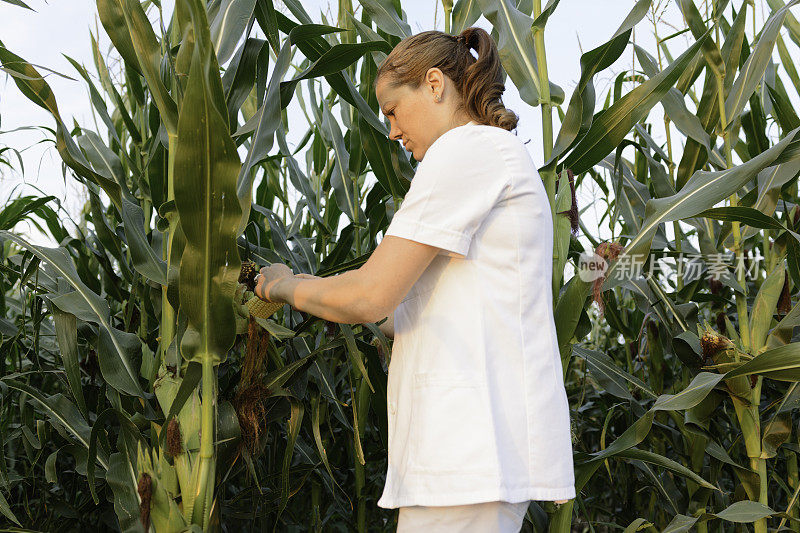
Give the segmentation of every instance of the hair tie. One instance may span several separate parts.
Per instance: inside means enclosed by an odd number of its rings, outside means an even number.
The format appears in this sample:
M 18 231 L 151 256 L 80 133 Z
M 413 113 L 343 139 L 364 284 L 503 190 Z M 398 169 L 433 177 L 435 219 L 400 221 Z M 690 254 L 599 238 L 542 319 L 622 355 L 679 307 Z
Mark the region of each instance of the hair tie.
M 461 35 L 460 35 L 456 37 L 457 44 L 458 43 L 466 44 L 466 40 L 465 36 Z

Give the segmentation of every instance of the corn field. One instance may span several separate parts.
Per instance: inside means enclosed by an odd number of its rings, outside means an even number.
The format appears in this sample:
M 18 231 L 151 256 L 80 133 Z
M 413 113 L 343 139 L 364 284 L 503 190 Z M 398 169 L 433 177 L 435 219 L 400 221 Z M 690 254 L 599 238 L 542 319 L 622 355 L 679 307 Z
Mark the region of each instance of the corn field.
M 261 266 L 280 261 L 296 272 L 329 277 L 364 265 L 403 199 L 417 164 L 389 135 L 371 87 L 380 62 L 411 30 L 400 0 L 337 0 L 336 19 L 315 23 L 299 0 L 228 0 L 178 0 L 169 12 L 156 0 L 96 0 L 97 17 L 114 50 L 103 50 L 92 32 L 93 65 L 70 59 L 99 125 L 78 124 L 64 116 L 40 66 L 0 44 L 0 66 L 14 89 L 53 118 L 41 126 L 52 141 L 68 173 L 89 195 L 77 233 L 67 231 L 53 196 L 17 195 L 1 207 L 0 227 L 0 531 L 395 531 L 397 511 L 377 507 L 387 467 L 386 376 L 392 343 L 377 323 L 337 324 L 285 306 L 255 314 L 252 275 Z M 800 381 L 800 119 L 791 101 L 800 95 L 800 0 L 675 0 L 685 26 L 675 29 L 658 23 L 665 0 L 638 0 L 602 44 L 574 58 L 581 75 L 570 94 L 565 80 L 549 80 L 544 35 L 560 0 L 442 0 L 445 33 L 457 34 L 484 16 L 500 51 L 507 84 L 515 86 L 528 109 L 513 109 L 522 117 L 541 112 L 539 171 L 551 203 L 555 227 L 552 283 L 558 339 L 571 410 L 577 498 L 566 503 L 531 502 L 522 532 L 800 532 L 799 429 Z M 287 146 L 287 106 L 297 98 L 309 122 L 297 149 Z M 625 53 L 636 57 L 636 67 L 620 73 L 606 95 L 597 93 L 595 83 Z M 600 220 L 587 226 L 577 193 L 589 185 L 599 191 Z M 37 246 L 13 229 L 26 220 L 60 244 L 56 247 Z M 15 167 L 14 147 L 0 146 L 0 168 Z M 633 31 L 655 33 L 655 50 L 637 45 Z M 0 0 L 9 17 L 30 7 L 20 0 Z M 587 257 L 604 265 L 600 275 L 584 277 Z M 613 236 L 601 241 L 598 225 Z

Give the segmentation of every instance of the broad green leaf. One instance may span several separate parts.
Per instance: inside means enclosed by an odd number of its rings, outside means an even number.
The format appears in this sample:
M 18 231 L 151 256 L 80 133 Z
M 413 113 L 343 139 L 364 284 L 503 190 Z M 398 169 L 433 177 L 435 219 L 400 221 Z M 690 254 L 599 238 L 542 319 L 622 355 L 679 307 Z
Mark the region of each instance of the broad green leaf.
M 569 168 L 576 174 L 583 173 L 610 153 L 625 137 L 637 122 L 646 116 L 654 105 L 659 102 L 674 84 L 681 72 L 690 63 L 703 41 L 709 36 L 708 32 L 696 42 L 662 72 L 637 87 L 599 115 L 592 123 L 588 131 L 562 163 L 563 168 Z
M 87 478 L 92 498 L 96 506 L 99 502 L 95 486 L 95 463 L 98 452 L 97 444 L 101 434 L 105 440 L 104 430 L 103 426 L 106 420 L 110 420 L 118 413 L 112 408 L 108 408 L 98 415 L 91 430 L 88 451 L 86 467 L 87 474 Z
M 728 127 L 730 129 L 735 120 L 763 77 L 767 65 L 771 59 L 773 49 L 782 25 L 790 7 L 796 5 L 800 0 L 792 0 L 785 6 L 775 12 L 767 21 L 752 52 L 747 59 L 735 81 L 725 101 L 725 111 L 729 122 Z
M 757 374 L 773 380 L 795 382 L 800 381 L 800 343 L 796 342 L 765 351 L 743 364 L 725 374 L 725 379 L 753 374 Z
M 511 0 L 479 0 L 479 5 L 484 16 L 493 26 L 499 35 L 497 46 L 503 67 L 516 86 L 523 101 L 532 106 L 536 106 L 540 104 L 541 91 L 532 28 L 534 21 L 527 15 L 516 8 Z M 556 106 L 564 101 L 564 92 L 562 88 L 549 81 L 550 96 L 551 102 Z
M 750 313 L 750 329 L 752 353 L 757 353 L 763 347 L 773 319 L 784 282 L 784 276 L 785 270 L 783 261 L 779 261 L 775 268 L 770 272 L 762 283 L 756 296 Z
M 400 38 L 408 37 L 412 35 L 411 29 L 408 23 L 399 16 L 391 0 L 359 0 L 364 10 L 382 31 Z
M 348 324 L 339 323 L 339 327 L 344 337 L 347 344 L 347 350 L 352 364 L 358 369 L 358 373 L 364 378 L 371 392 L 376 393 L 363 362 L 363 354 L 357 347 L 351 326 Z
M 646 15 L 651 4 L 651 0 L 638 0 L 626 18 L 609 41 L 583 54 L 580 59 L 581 69 L 581 76 L 570 100 L 568 108 L 557 137 L 550 160 L 545 163 L 549 165 L 572 147 L 588 131 L 593 119 L 595 104 L 595 91 L 593 83 L 593 79 L 596 74 L 612 65 L 621 55 L 627 46 L 634 26 Z
M 266 97 L 253 118 L 257 120 L 249 149 L 240 170 L 237 180 L 237 194 L 243 215 L 236 232 L 237 236 L 242 233 L 249 218 L 250 208 L 252 204 L 253 167 L 263 161 L 273 145 L 275 131 L 279 128 L 281 121 L 281 105 L 279 92 L 281 80 L 289 66 L 291 46 L 285 43 L 277 57 L 266 92 Z
M 725 65 L 726 75 L 723 81 L 723 88 L 727 93 L 732 85 L 734 77 L 733 73 L 737 70 L 744 41 L 746 24 L 747 4 L 743 4 L 725 37 L 721 52 Z M 711 69 L 707 69 L 702 94 L 698 105 L 696 115 L 707 133 L 712 133 L 719 121 L 720 117 L 719 95 L 718 84 Z M 676 177 L 676 189 L 680 191 L 696 170 L 702 169 L 706 162 L 712 155 L 699 143 L 692 139 L 687 139 L 679 165 Z
M 634 459 L 653 464 L 664 468 L 692 480 L 699 485 L 711 489 L 716 489 L 717 487 L 707 481 L 687 467 L 673 460 L 658 454 L 649 451 L 632 448 L 617 453 L 617 457 Z
M 790 38 L 800 47 L 800 22 L 796 19 L 792 13 L 787 13 L 784 23 L 789 33 Z M 774 14 L 786 6 L 783 0 L 766 0 Z
M 790 181 L 796 178 L 800 172 L 800 160 L 790 162 L 777 165 L 771 166 L 763 170 L 757 175 L 758 189 L 758 196 L 752 208 L 757 210 L 770 217 L 775 212 L 781 188 Z M 757 233 L 760 226 L 752 226 L 749 228 L 745 228 L 741 237 L 743 241 Z M 783 224 L 778 227 L 768 226 L 776 229 L 784 229 Z
M 70 135 L 68 130 L 62 121 L 55 98 L 50 87 L 36 69 L 20 57 L 8 50 L 0 42 L 0 63 L 13 78 L 16 85 L 25 96 L 37 105 L 50 112 L 56 121 L 57 126 L 56 135 L 56 147 L 64 162 L 79 175 L 102 187 L 116 207 L 120 208 L 120 188 L 118 183 L 95 172 L 90 168 L 88 162 Z
M 575 486 L 577 491 L 581 490 L 604 460 L 635 446 L 646 438 L 652 426 L 655 412 L 661 410 L 686 410 L 698 405 L 726 375 L 707 372 L 699 372 L 685 389 L 676 394 L 664 394 L 658 397 L 652 407 L 609 445 L 604 449 L 590 454 L 586 460 L 576 464 Z
M 620 264 L 624 265 L 630 258 L 645 255 L 649 252 L 653 235 L 661 223 L 693 217 L 702 211 L 709 208 L 737 191 L 760 171 L 774 163 L 795 138 L 800 129 L 792 132 L 765 152 L 741 165 L 726 170 L 714 172 L 697 171 L 680 191 L 671 197 L 652 199 L 647 202 L 645 220 L 640 231 L 628 244 L 625 249 L 608 268 L 602 290 L 606 290 L 617 285 L 623 280 L 615 274 Z
M 235 48 L 253 15 L 255 7 L 256 0 L 224 0 L 220 6 L 219 10 L 210 25 L 211 38 L 217 55 L 217 60 L 220 65 L 226 63 L 234 53 Z
M 200 362 L 208 357 L 214 365 L 223 361 L 235 337 L 235 318 L 231 302 L 237 286 L 240 266 L 236 238 L 242 212 L 237 196 L 236 183 L 241 164 L 227 125 L 227 111 L 216 59 L 211 44 L 205 10 L 197 0 L 191 0 L 190 7 L 195 39 L 190 71 L 178 121 L 178 134 L 175 146 L 174 179 L 175 201 L 186 241 L 180 263 L 180 302 L 190 321 L 182 339 L 180 349 L 184 358 Z
M 0 512 L 10 520 L 17 524 L 20 528 L 22 525 L 16 517 L 12 511 L 7 501 L 0 491 Z
M 696 214 L 699 217 L 705 217 L 728 221 L 737 221 L 755 228 L 786 229 L 779 221 L 753 208 L 737 206 L 735 207 L 727 207 L 713 208 L 705 210 Z
M 770 333 L 765 344 L 767 349 L 772 349 L 791 343 L 792 333 L 795 327 L 800 325 L 800 302 L 798 302 L 781 320 Z
M 128 245 L 135 269 L 146 278 L 151 280 L 161 285 L 167 285 L 166 268 L 166 262 L 158 256 L 146 238 L 144 226 L 144 213 L 137 200 L 128 190 L 120 161 L 116 154 L 107 147 L 96 133 L 86 130 L 78 141 L 96 172 L 111 180 L 115 181 L 119 184 L 121 212 L 125 229 L 126 240 Z
M 772 509 L 762 503 L 748 500 L 743 500 L 734 503 L 718 513 L 713 513 L 717 517 L 731 522 L 742 523 L 750 523 L 769 516 L 775 513 Z
M 788 96 L 783 88 L 774 87 L 768 83 L 765 86 L 767 90 L 767 94 L 773 107 L 772 114 L 781 127 L 784 133 L 790 131 L 800 126 L 800 119 L 796 113 Z
M 46 196 L 42 197 L 28 196 L 21 196 L 16 198 L 8 200 L 0 212 L 0 229 L 7 230 L 11 230 L 22 220 L 30 220 L 30 215 L 35 214 L 42 216 L 44 212 L 43 207 L 52 200 L 56 198 L 55 196 Z
M 287 423 L 287 443 L 284 455 L 281 477 L 281 492 L 280 501 L 278 513 L 279 518 L 287 504 L 289 496 L 289 470 L 295 446 L 295 442 L 300 429 L 304 412 L 304 407 L 303 403 L 293 397 L 287 397 L 290 403 L 291 411 L 290 417 Z
M 691 113 L 686 106 L 683 96 L 677 88 L 670 88 L 663 98 L 661 102 L 667 115 L 681 133 L 693 139 L 702 145 L 709 154 L 712 150 L 710 137 L 697 116 Z M 646 51 L 638 45 L 633 45 L 640 64 L 648 77 L 652 78 L 658 74 L 658 68 L 653 57 Z
M 628 384 L 635 386 L 648 395 L 655 398 L 657 395 L 650 390 L 641 380 L 625 371 L 614 364 L 613 359 L 599 351 L 591 350 L 575 345 L 572 351 L 577 355 L 586 360 L 594 377 L 603 388 L 603 391 L 614 395 L 620 398 L 630 400 L 632 397 L 628 389 Z
M 71 436 L 83 447 L 88 450 L 91 430 L 75 406 L 60 393 L 49 397 L 44 395 L 34 388 L 15 379 L 7 377 L 1 379 L 8 387 L 25 393 L 35 400 L 37 405 L 45 412 L 59 431 Z M 104 469 L 108 469 L 108 459 L 102 454 L 98 454 L 97 460 Z
M 532 25 L 532 29 L 543 31 L 549 18 L 555 10 L 561 0 L 549 0 L 546 6 L 541 12 L 534 20 Z M 519 8 L 519 4 L 517 7 Z
M 761 458 L 768 459 L 775 457 L 779 448 L 791 437 L 792 431 L 792 421 L 791 412 L 797 408 L 800 401 L 800 390 L 797 383 L 792 383 L 781 399 L 780 403 L 774 411 L 770 419 L 763 424 L 762 435 Z
M 378 131 L 388 136 L 388 129 L 357 90 L 348 76 L 344 76 L 341 72 L 325 75 L 326 80 L 339 96 L 352 106 L 356 107 L 368 123 Z M 330 44 L 319 36 L 299 41 L 294 36 L 294 32 L 304 32 L 303 28 L 279 13 L 276 13 L 281 30 L 288 34 L 291 39 L 309 60 L 315 61 L 324 53 L 331 48 Z M 303 8 L 294 0 L 284 0 L 288 8 L 297 12 Z M 290 100 L 288 94 L 284 95 L 286 86 L 281 86 L 281 94 L 282 106 L 288 105 Z M 304 26 L 312 24 L 310 20 Z
M 796 92 L 800 93 L 800 75 L 799 75 L 791 55 L 782 37 L 779 32 L 777 42 L 776 42 L 781 62 L 781 66 L 783 66 L 792 82 Z M 792 16 L 790 12 L 785 20 L 788 20 Z
M 98 14 L 101 22 L 116 50 L 127 64 L 136 71 L 141 74 L 142 72 L 130 34 L 126 23 L 121 0 L 98 0 L 97 3 Z
M 117 25 L 122 23 L 117 16 L 121 12 L 125 26 L 113 27 L 110 31 L 104 22 L 109 35 L 121 33 L 123 27 L 127 27 L 127 31 L 140 68 L 141 73 L 145 79 L 156 104 L 165 127 L 170 134 L 175 134 L 177 127 L 177 107 L 161 78 L 160 69 L 162 58 L 161 47 L 145 12 L 138 0 L 98 0 L 98 12 L 114 12 L 116 16 L 107 23 Z M 129 45 L 125 41 L 124 48 Z M 117 42 L 122 42 L 119 37 Z
M 300 80 L 339 73 L 362 57 L 367 52 L 376 50 L 391 51 L 386 41 L 370 41 L 363 43 L 350 43 L 338 44 L 329 49 L 302 72 L 290 80 L 281 83 L 281 94 L 291 94 Z
M 480 0 L 458 0 L 455 4 L 452 13 L 452 17 L 451 34 L 456 35 L 460 34 L 466 28 L 474 25 L 481 16 Z
M 334 152 L 334 169 L 331 178 L 331 184 L 334 190 L 335 198 L 340 210 L 355 224 L 362 225 L 366 223 L 366 215 L 360 205 L 361 198 L 357 180 L 351 177 L 349 160 L 350 156 L 346 148 L 342 134 L 329 109 L 327 102 L 323 101 L 323 105 L 321 129 Z
M 693 0 L 679 0 L 679 6 L 686 22 L 695 39 L 699 41 L 708 30 Z M 709 67 L 716 77 L 720 79 L 724 78 L 726 74 L 726 70 L 719 47 L 713 39 L 709 38 L 703 40 L 702 49 L 703 54 Z
M 111 326 L 109 305 L 106 301 L 86 286 L 80 278 L 71 259 L 65 249 L 37 246 L 14 234 L 0 230 L 0 237 L 9 239 L 29 250 L 39 258 L 49 263 L 56 272 L 74 288 L 76 292 L 51 299 L 55 305 L 63 305 L 62 310 L 81 316 L 101 326 L 99 340 L 98 353 L 101 371 L 108 384 L 121 392 L 131 395 L 143 397 L 144 393 L 138 383 L 138 370 L 133 363 L 141 354 L 141 340 L 134 334 L 121 331 Z
M 112 453 L 109 459 L 109 467 L 106 473 L 106 479 L 114 494 L 114 509 L 120 523 L 120 530 L 125 533 L 145 533 L 140 520 L 139 506 L 141 502 L 137 492 L 137 478 L 133 466 L 123 452 Z
M 88 412 L 81 385 L 77 333 L 77 320 L 75 315 L 61 311 L 57 306 L 53 306 L 51 310 L 55 326 L 56 337 L 67 380 L 71 391 L 84 418 L 88 418 Z
M 369 127 L 362 117 L 359 117 L 359 124 L 363 149 L 377 180 L 386 193 L 391 194 L 393 198 L 403 198 L 408 189 L 408 184 L 401 181 L 392 164 L 392 154 L 390 144 L 393 142 L 373 129 Z
M 261 85 L 261 79 L 265 77 L 266 69 L 262 68 L 263 61 L 268 55 L 268 50 L 265 46 L 266 41 L 254 38 L 248 38 L 236 52 L 231 60 L 222 77 L 222 84 L 228 111 L 228 122 L 231 129 L 237 126 L 238 116 L 241 107 L 251 94 L 257 92 L 253 90 L 255 85 Z

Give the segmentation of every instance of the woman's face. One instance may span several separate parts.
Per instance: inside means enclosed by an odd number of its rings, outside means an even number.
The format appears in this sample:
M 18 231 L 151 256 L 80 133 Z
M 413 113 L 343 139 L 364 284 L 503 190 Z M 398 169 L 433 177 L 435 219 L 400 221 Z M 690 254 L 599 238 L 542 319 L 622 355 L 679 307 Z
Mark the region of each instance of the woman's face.
M 453 127 L 452 99 L 451 94 L 454 90 L 451 84 L 446 85 L 445 80 L 449 81 L 438 68 L 432 68 L 419 88 L 414 89 L 407 85 L 391 87 L 386 76 L 380 78 L 376 86 L 376 95 L 382 112 L 388 118 L 391 127 L 389 139 L 401 141 L 406 151 L 411 152 L 415 160 L 421 161 L 430 145 L 444 132 Z M 435 99 L 435 95 L 439 95 L 443 98 L 438 103 Z

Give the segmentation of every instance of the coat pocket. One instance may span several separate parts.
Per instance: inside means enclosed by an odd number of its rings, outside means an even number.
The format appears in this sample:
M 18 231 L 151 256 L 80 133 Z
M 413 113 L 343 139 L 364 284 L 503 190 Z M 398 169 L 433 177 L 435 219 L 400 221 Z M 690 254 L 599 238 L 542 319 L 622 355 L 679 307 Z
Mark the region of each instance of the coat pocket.
M 411 451 L 410 466 L 413 470 L 438 473 L 452 472 L 463 473 L 495 473 L 498 468 L 497 448 L 494 437 L 494 426 L 491 416 L 486 385 L 476 377 L 455 373 L 426 373 L 414 373 L 413 394 L 414 410 L 411 432 Z

